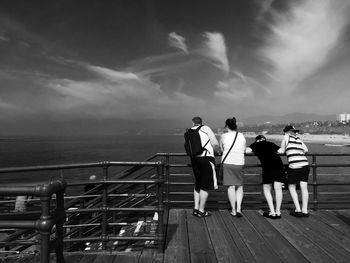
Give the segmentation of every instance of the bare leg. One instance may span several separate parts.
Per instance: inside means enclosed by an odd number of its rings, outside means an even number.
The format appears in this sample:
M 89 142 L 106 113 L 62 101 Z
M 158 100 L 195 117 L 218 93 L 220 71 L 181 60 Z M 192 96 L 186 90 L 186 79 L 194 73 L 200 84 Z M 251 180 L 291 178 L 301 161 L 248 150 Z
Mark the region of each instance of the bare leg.
M 283 196 L 282 189 L 282 185 L 283 183 L 278 182 L 274 182 L 275 197 L 276 201 L 276 211 L 275 209 L 276 214 L 280 215 L 281 214 L 280 210 L 282 202 Z
M 302 181 L 300 182 L 300 186 L 302 197 L 302 212 L 304 213 L 308 213 L 308 202 L 309 198 L 308 187 L 307 182 Z
M 229 199 L 231 205 L 232 211 L 231 213 L 234 215 L 236 214 L 236 207 L 235 209 L 236 197 L 235 186 L 229 186 L 227 191 L 228 195 L 228 199 Z
M 271 184 L 263 184 L 263 190 L 265 198 L 269 207 L 270 213 L 274 215 L 275 213 L 274 205 L 273 203 L 273 199 L 271 193 Z
M 243 186 L 238 186 L 237 190 L 236 191 L 237 208 L 237 210 L 236 211 L 240 213 L 241 213 L 241 206 L 243 198 Z
M 201 189 L 199 193 L 199 210 L 200 212 L 204 212 L 205 210 L 205 206 L 208 196 L 208 192 Z
M 199 191 L 198 193 L 195 189 L 194 191 L 194 209 L 197 209 L 198 211 L 199 207 L 199 202 L 200 198 Z
M 295 210 L 296 212 L 300 212 L 301 211 L 299 202 L 298 197 L 296 190 L 296 185 L 294 184 L 290 184 L 289 187 L 289 191 L 292 198 L 293 202 L 295 206 Z

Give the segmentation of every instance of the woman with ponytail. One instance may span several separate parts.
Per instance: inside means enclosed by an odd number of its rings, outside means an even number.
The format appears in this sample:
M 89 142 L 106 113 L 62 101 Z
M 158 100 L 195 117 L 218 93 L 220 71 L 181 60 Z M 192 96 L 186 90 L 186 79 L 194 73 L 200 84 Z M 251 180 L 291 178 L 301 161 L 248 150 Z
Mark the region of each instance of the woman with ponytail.
M 232 208 L 231 213 L 232 216 L 242 217 L 241 206 L 243 198 L 243 177 L 244 173 L 243 170 L 245 162 L 245 158 L 246 140 L 242 133 L 239 133 L 237 130 L 236 118 L 233 117 L 232 119 L 227 119 L 225 123 L 225 127 L 227 130 L 227 132 L 221 135 L 220 144 L 221 151 L 223 152 L 222 157 L 223 181 L 223 185 L 228 187 L 227 191 L 229 200 Z

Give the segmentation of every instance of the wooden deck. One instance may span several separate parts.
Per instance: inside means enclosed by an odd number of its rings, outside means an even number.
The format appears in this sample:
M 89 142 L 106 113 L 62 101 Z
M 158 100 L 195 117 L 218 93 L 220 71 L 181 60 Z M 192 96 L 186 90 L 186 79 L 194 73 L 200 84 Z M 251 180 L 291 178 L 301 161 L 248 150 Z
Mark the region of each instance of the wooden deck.
M 261 211 L 251 210 L 243 211 L 244 216 L 240 218 L 232 217 L 227 210 L 214 211 L 212 216 L 204 219 L 193 217 L 190 210 L 174 209 L 170 211 L 166 245 L 164 254 L 159 254 L 154 250 L 146 250 L 142 252 L 113 255 L 66 255 L 66 263 L 131 262 L 139 263 L 164 262 L 194 263 L 213 262 L 288 262 L 292 263 L 307 262 L 327 263 L 334 262 L 350 263 L 350 210 L 327 210 L 310 212 L 310 218 L 295 218 L 289 215 L 288 211 L 282 211 L 282 219 L 274 220 L 263 218 Z M 37 258 L 24 259 L 15 261 L 5 260 L 5 262 L 39 262 Z

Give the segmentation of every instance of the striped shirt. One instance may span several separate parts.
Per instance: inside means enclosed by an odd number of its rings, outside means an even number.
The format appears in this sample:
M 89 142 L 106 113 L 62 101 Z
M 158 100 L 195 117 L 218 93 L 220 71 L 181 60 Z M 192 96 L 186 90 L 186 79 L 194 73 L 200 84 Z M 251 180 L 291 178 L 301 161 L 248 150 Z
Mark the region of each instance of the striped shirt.
M 295 136 L 290 134 L 286 134 L 283 139 L 281 145 L 279 152 L 284 153 L 286 154 L 289 166 L 289 168 L 294 169 L 303 167 L 309 165 L 308 159 L 305 155 L 305 154 L 308 150 L 308 149 L 298 136 Z

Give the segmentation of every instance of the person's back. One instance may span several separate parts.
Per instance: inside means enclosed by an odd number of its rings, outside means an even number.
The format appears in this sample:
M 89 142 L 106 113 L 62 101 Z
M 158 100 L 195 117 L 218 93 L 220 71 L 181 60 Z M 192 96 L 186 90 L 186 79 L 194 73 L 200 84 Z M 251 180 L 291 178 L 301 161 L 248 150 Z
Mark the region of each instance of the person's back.
M 231 131 L 223 134 L 222 133 L 221 140 L 222 144 L 223 152 L 222 156 L 227 156 L 225 160 L 225 164 L 243 165 L 245 164 L 245 160 L 244 156 L 246 145 L 246 141 L 243 134 L 236 131 Z M 237 132 L 237 138 L 235 143 L 228 155 L 227 154 L 233 142 L 236 135 Z
M 204 149 L 203 153 L 196 157 L 200 157 L 207 156 L 214 157 L 214 150 L 213 146 L 216 147 L 218 147 L 218 143 L 214 133 L 209 126 L 205 125 L 202 125 L 198 131 L 200 136 L 201 142 L 202 145 L 205 150 Z M 196 129 L 200 126 L 198 125 L 196 125 L 191 128 L 192 129 Z
M 280 157 L 277 152 L 280 147 L 278 146 L 274 143 L 264 140 L 265 141 L 255 142 L 249 146 L 254 152 L 256 156 L 257 156 L 261 163 L 263 170 L 267 170 L 269 171 L 277 169 L 283 169 L 284 166 L 282 161 Z

